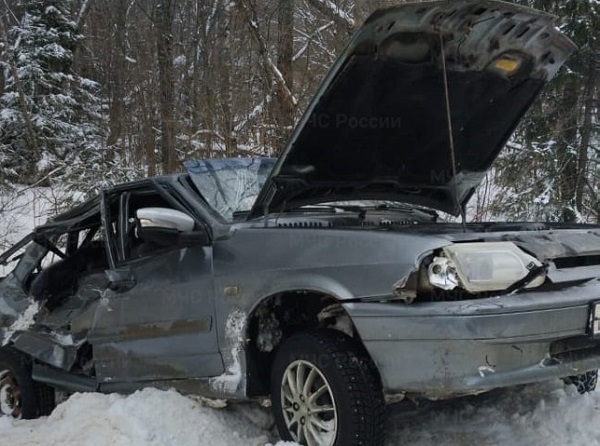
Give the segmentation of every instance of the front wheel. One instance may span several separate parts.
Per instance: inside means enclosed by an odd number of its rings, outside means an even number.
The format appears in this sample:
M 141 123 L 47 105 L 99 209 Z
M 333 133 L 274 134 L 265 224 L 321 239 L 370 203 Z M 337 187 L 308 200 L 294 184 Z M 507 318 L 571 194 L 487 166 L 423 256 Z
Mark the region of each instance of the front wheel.
M 379 377 L 374 365 L 363 347 L 345 334 L 332 330 L 319 329 L 296 334 L 283 341 L 276 354 L 273 364 L 271 378 L 271 393 L 273 410 L 280 435 L 283 439 L 309 446 L 353 446 L 364 445 L 381 446 L 384 440 L 384 401 Z

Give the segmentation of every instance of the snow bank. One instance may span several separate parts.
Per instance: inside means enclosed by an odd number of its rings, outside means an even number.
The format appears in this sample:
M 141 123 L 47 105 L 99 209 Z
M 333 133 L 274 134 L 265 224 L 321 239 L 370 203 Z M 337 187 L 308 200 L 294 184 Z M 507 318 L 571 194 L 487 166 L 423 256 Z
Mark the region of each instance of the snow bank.
M 258 406 L 242 404 L 219 410 L 211 409 L 175 392 L 146 389 L 129 396 L 90 394 L 76 394 L 62 404 L 48 417 L 39 420 L 17 421 L 7 418 L 0 418 L 0 436 L 3 444 L 14 446 L 52 445 L 61 446 L 231 446 L 296 445 L 277 440 L 271 416 Z M 391 409 L 388 424 L 388 445 L 433 446 L 495 445 L 502 446 L 589 446 L 600 445 L 600 391 L 580 397 L 572 387 L 564 387 L 559 380 L 548 383 L 510 390 L 500 394 L 440 403 L 417 414 L 408 412 L 398 406 Z
M 251 446 L 261 446 L 268 443 L 269 437 L 264 428 L 253 423 L 239 410 L 216 410 L 204 407 L 197 402 L 172 391 L 161 391 L 153 389 L 146 389 L 126 397 L 120 395 L 76 394 L 58 406 L 50 416 L 39 420 L 15 421 L 6 417 L 0 418 L 0 436 L 3 444 L 14 446 L 53 445 L 102 446 L 110 445 L 119 446 L 205 445 L 216 446 L 238 445 Z

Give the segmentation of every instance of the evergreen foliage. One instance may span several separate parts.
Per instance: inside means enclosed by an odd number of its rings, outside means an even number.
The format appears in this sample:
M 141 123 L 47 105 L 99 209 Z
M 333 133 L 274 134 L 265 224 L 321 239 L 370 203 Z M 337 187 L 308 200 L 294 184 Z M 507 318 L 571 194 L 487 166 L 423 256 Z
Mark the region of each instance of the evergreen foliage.
M 65 178 L 82 166 L 98 167 L 93 165 L 102 155 L 101 145 L 103 136 L 101 102 L 97 95 L 98 83 L 75 74 L 72 70 L 75 50 L 83 37 L 70 17 L 70 0 L 23 0 L 20 5 L 23 12 L 19 23 L 9 29 L 2 67 L 4 71 L 4 87 L 0 97 L 0 125 L 2 132 L 0 139 L 0 159 L 3 171 L 9 180 L 31 184 L 53 171 L 53 176 Z

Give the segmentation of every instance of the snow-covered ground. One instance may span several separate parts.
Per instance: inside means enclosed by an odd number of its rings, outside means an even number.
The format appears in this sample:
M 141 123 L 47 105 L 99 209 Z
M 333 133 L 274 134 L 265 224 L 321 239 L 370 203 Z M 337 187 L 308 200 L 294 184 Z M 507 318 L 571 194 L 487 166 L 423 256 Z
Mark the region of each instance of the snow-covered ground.
M 195 446 L 234 446 L 295 445 L 279 441 L 274 431 L 272 418 L 267 410 L 257 405 L 245 404 L 231 405 L 224 409 L 212 409 L 175 392 L 146 389 L 129 396 L 90 394 L 76 394 L 58 406 L 50 416 L 38 420 L 18 421 L 0 417 L 0 436 L 2 445 L 21 446 L 45 445 L 76 446 Z M 390 409 L 388 425 L 388 445 L 425 446 L 591 446 L 600 445 L 600 392 L 579 396 L 572 387 L 564 387 L 559 380 L 546 383 L 514 389 L 497 394 L 440 403 L 418 412 L 397 406 Z

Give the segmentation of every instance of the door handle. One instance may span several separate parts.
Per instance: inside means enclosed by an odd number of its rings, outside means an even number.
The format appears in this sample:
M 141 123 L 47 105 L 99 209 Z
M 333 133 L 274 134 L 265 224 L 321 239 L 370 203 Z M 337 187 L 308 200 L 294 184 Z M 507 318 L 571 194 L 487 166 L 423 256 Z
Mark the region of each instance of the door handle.
M 109 283 L 109 288 L 113 291 L 118 292 L 122 292 L 127 291 L 134 287 L 136 285 L 136 281 L 133 279 L 122 279 L 124 280 L 113 281 Z
M 124 268 L 120 269 L 117 269 L 105 271 L 109 281 L 108 288 L 116 292 L 122 292 L 127 291 L 134 287 L 137 283 L 133 274 L 129 268 Z

